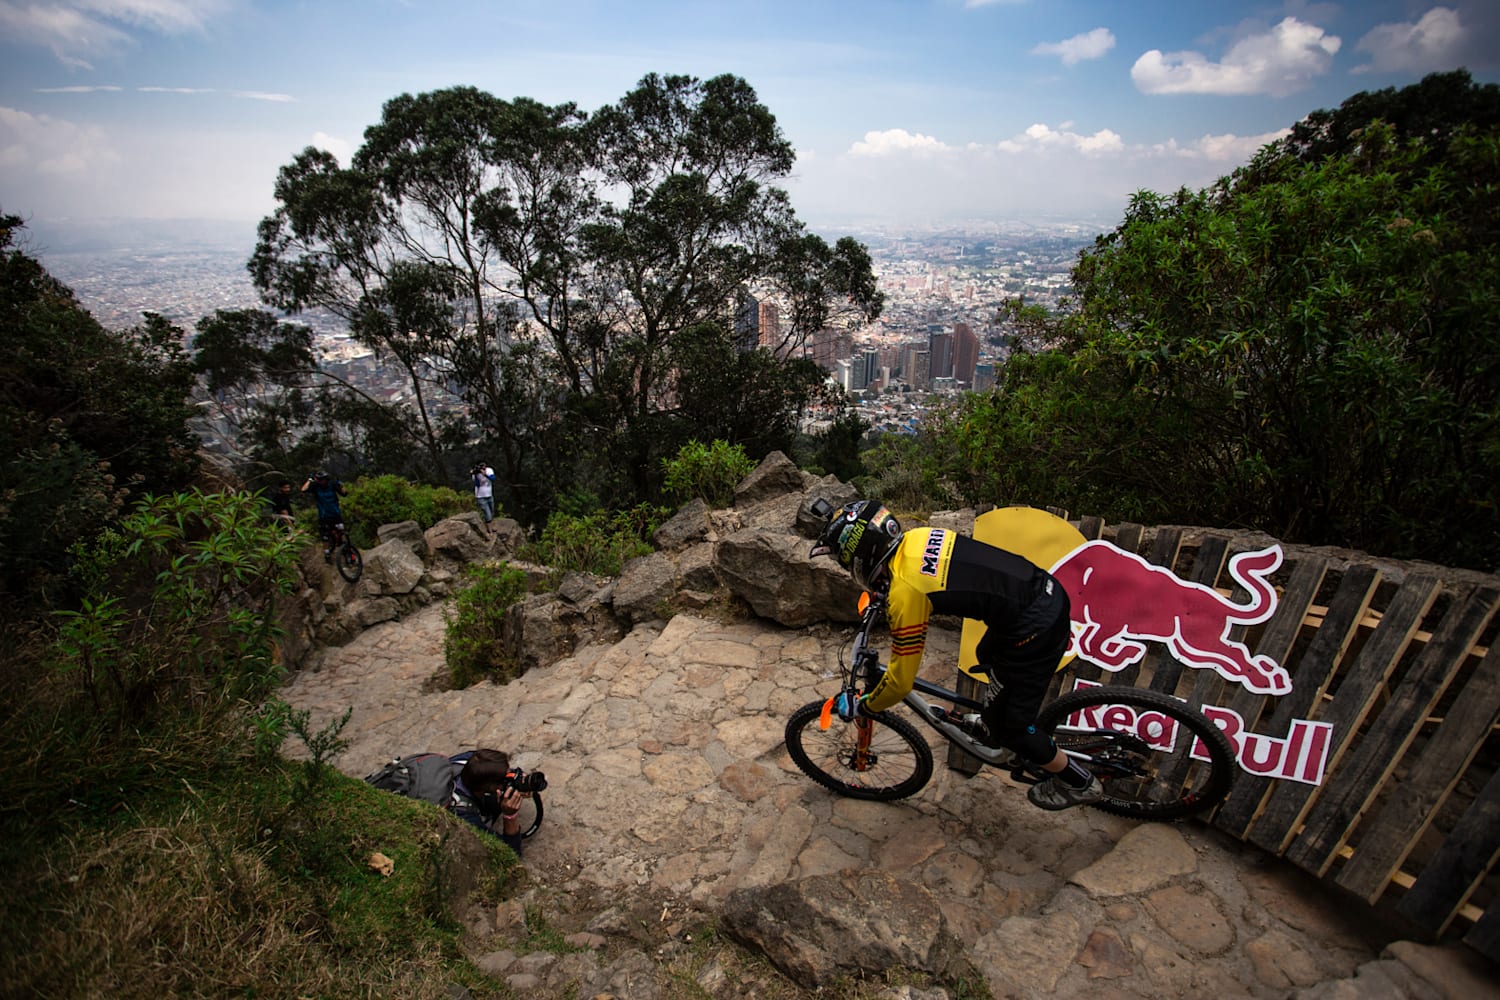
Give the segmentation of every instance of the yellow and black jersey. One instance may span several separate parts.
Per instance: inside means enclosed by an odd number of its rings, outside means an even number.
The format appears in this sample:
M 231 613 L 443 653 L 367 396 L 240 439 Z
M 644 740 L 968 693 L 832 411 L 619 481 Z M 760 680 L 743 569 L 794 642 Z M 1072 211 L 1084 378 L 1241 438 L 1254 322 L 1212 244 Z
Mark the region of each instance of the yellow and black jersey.
M 891 636 L 891 657 L 886 675 L 864 700 L 870 711 L 881 711 L 901 701 L 912 688 L 923 654 L 929 619 L 934 612 L 984 621 L 991 630 L 1005 631 L 1046 585 L 1049 575 L 1024 557 L 943 528 L 919 528 L 905 532 L 889 563 L 890 583 L 887 598 L 887 613 Z

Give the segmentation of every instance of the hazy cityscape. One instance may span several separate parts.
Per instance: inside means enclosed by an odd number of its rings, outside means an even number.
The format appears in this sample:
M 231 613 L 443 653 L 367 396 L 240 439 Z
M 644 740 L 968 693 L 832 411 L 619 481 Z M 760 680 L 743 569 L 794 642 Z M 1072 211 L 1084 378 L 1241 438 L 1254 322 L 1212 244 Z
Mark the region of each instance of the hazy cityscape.
M 920 233 L 849 231 L 823 234 L 830 240 L 850 234 L 868 246 L 887 306 L 877 322 L 855 330 L 819 331 L 801 348 L 851 394 L 862 417 L 878 430 L 908 431 L 934 396 L 988 388 L 1006 355 L 1006 332 L 997 319 L 1003 301 L 1021 296 L 1029 303 L 1052 307 L 1068 291 L 1069 273 L 1079 254 L 1103 228 L 1079 223 L 1031 224 L 1011 223 Z M 157 312 L 190 335 L 197 321 L 217 310 L 261 306 L 245 267 L 255 235 L 247 224 L 133 223 L 56 226 L 31 225 L 25 245 L 107 328 L 124 329 L 141 322 L 142 312 Z M 314 328 L 322 365 L 379 396 L 397 401 L 410 391 L 404 376 L 377 363 L 371 351 L 350 338 L 341 320 L 328 314 L 301 314 L 294 319 Z M 740 342 L 774 347 L 783 336 L 775 303 L 747 297 L 734 317 Z

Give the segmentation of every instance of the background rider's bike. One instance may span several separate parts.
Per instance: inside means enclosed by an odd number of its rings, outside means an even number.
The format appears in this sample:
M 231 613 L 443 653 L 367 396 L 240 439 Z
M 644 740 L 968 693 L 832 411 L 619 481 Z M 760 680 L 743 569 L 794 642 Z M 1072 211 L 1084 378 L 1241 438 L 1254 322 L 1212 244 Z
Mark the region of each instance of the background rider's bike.
M 1177 819 L 1209 810 L 1227 795 L 1237 767 L 1230 741 L 1210 719 L 1175 698 L 1147 689 L 1106 685 L 1067 692 L 1044 705 L 1037 723 L 1063 751 L 1099 778 L 1105 794 L 1093 807 L 1128 817 L 1153 820 Z M 933 772 L 933 752 L 920 730 L 894 709 L 844 722 L 833 709 L 837 696 L 796 709 L 787 723 L 784 739 L 792 759 L 806 775 L 837 794 L 886 802 L 915 794 L 927 783 Z M 1035 784 L 1046 775 L 1005 750 L 982 743 L 981 703 L 920 678 L 903 703 L 934 731 L 988 765 L 1000 768 L 1021 783 Z M 884 616 L 884 599 L 865 593 L 860 598 L 861 621 L 848 645 L 840 651 L 841 693 L 855 694 L 872 689 L 884 672 L 876 652 L 868 646 L 871 630 Z
M 329 539 L 332 550 L 332 561 L 341 576 L 350 583 L 357 582 L 362 574 L 362 556 L 359 549 L 350 539 L 344 523 L 339 522 L 329 527 Z

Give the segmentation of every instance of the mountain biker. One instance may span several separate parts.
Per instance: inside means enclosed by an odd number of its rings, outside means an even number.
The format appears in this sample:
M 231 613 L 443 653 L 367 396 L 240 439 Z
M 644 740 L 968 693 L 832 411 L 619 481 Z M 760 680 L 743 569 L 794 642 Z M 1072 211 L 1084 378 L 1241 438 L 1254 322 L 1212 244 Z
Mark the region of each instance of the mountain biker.
M 332 562 L 333 528 L 343 521 L 339 500 L 339 496 L 347 496 L 347 492 L 341 481 L 331 477 L 327 471 L 318 471 L 307 479 L 299 491 L 304 492 L 311 490 L 317 507 L 319 532 L 325 544 L 324 553 L 324 562 Z
M 922 658 L 929 619 L 934 612 L 983 621 L 987 628 L 977 647 L 977 669 L 991 677 L 988 696 L 981 714 L 989 745 L 1008 748 L 1050 776 L 1029 788 L 1028 799 L 1042 809 L 1057 810 L 1100 800 L 1103 786 L 1091 773 L 1069 759 L 1035 723 L 1050 680 L 1070 641 L 1070 607 L 1067 592 L 1053 576 L 1023 557 L 947 529 L 931 527 L 906 531 L 879 500 L 855 500 L 834 512 L 808 556 L 832 554 L 862 588 L 885 596 L 891 639 L 891 658 L 887 671 L 875 687 L 855 700 L 840 699 L 839 713 L 847 721 L 861 714 L 874 715 L 901 702 L 911 690 Z

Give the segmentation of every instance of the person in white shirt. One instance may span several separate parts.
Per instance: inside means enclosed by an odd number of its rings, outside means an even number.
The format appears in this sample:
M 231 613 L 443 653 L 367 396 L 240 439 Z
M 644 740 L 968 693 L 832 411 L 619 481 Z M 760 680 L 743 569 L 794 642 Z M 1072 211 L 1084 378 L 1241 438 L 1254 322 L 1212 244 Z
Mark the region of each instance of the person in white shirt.
M 487 533 L 493 533 L 490 524 L 495 516 L 494 484 L 495 474 L 494 469 L 482 463 L 476 462 L 470 470 L 474 493 Z

